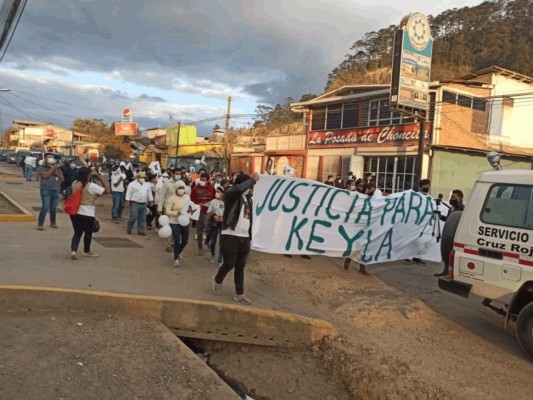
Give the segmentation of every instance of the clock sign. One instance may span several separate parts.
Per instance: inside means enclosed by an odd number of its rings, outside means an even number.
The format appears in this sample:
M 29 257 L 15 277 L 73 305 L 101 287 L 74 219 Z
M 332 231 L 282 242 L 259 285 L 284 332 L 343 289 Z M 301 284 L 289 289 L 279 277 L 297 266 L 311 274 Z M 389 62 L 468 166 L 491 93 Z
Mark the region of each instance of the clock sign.
M 417 50 L 424 50 L 429 42 L 431 36 L 431 32 L 427 18 L 423 14 L 419 13 L 415 13 L 409 16 L 406 28 L 408 32 L 409 39 L 413 47 Z

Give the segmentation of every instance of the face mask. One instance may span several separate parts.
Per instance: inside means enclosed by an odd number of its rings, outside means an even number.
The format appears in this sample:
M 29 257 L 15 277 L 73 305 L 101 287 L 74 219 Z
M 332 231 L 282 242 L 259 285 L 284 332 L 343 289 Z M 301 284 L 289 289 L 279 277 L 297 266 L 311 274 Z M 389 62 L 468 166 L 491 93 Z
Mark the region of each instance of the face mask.
M 449 201 L 450 205 L 455 206 L 459 203 L 457 199 L 450 199 Z
M 200 186 L 205 187 L 206 186 L 206 182 L 204 181 L 200 181 L 199 184 Z
M 139 182 L 142 184 L 146 183 L 145 182 L 145 180 L 146 179 L 143 178 L 139 179 Z
M 71 169 L 74 169 L 75 168 L 75 164 L 69 164 Z
M 350 189 L 350 191 L 355 191 L 356 190 L 356 186 L 351 186 Z
M 177 193 L 180 197 L 181 196 L 184 194 L 185 190 L 186 189 L 177 189 Z
M 180 175 L 175 175 L 175 181 L 177 181 L 181 180 L 182 176 Z
M 216 192 L 218 193 L 215 193 L 215 197 L 218 199 L 221 199 L 222 198 L 222 194 L 220 192 Z
M 47 158 L 46 160 L 48 164 L 55 164 L 56 162 L 55 158 Z

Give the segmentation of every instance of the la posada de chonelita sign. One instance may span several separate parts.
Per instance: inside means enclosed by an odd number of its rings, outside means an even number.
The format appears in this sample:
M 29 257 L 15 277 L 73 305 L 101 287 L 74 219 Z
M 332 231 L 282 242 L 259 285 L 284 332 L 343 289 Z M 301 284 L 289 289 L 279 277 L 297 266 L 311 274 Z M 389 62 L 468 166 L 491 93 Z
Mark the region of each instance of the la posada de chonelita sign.
M 344 147 L 351 147 L 355 145 L 373 145 L 404 146 L 417 145 L 420 131 L 420 124 L 407 124 L 403 125 L 380 126 L 363 128 L 323 131 L 313 131 L 308 134 L 308 147 L 313 148 Z M 427 124 L 424 140 L 428 145 L 430 143 L 432 124 Z

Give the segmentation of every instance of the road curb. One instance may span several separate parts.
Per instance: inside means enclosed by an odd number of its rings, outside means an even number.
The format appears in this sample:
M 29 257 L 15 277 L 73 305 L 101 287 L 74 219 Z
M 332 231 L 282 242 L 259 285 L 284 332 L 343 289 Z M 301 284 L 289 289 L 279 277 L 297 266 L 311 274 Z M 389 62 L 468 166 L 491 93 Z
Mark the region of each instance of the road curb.
M 0 191 L 0 196 L 2 196 L 20 211 L 23 214 L 0 214 L 0 222 L 32 222 L 36 220 L 35 215 L 20 204 L 4 192 Z
M 251 344 L 282 347 L 305 346 L 318 342 L 327 336 L 334 337 L 337 333 L 333 325 L 325 321 L 288 313 L 245 306 L 179 298 L 147 296 L 105 292 L 29 286 L 7 285 L 0 285 L 0 311 L 6 312 L 35 311 L 77 311 L 111 313 L 123 313 L 151 318 L 160 321 L 178 336 Z

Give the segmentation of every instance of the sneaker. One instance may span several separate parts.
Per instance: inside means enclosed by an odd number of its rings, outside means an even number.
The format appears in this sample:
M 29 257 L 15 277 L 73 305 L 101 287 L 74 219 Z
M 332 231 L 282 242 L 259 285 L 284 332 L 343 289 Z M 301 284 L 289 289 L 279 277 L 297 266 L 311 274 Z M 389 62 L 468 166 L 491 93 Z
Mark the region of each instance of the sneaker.
M 217 261 L 216 260 L 215 256 L 211 256 L 210 259 L 210 263 L 214 263 L 213 264 Z
M 252 304 L 251 300 L 247 298 L 244 294 L 240 294 L 242 295 L 237 295 L 233 296 L 233 299 L 234 301 L 242 303 L 246 305 L 250 305 Z
M 129 230 L 128 228 L 127 233 L 129 235 L 133 234 L 132 233 L 132 230 Z
M 85 252 L 84 251 L 83 256 L 88 257 L 98 257 L 98 254 L 97 254 L 90 252 Z
M 57 224 L 51 224 L 50 227 L 55 229 L 59 229 L 58 228 Z
M 182 255 L 180 255 L 179 254 L 178 259 L 180 262 L 181 263 L 184 261 Z
M 179 268 L 181 265 L 179 258 L 175 260 L 173 264 L 173 267 Z
M 215 281 L 216 273 L 212 278 L 212 289 L 213 293 L 217 296 L 220 296 L 222 293 L 222 286 L 221 282 L 220 284 Z
M 165 251 L 167 252 L 171 252 L 173 250 L 173 246 L 172 245 L 168 245 L 165 247 Z
M 71 254 L 71 258 L 72 260 L 76 260 L 78 259 L 77 256 L 76 252 L 74 251 L 72 251 Z
M 199 256 L 201 256 L 203 253 L 203 249 L 198 249 L 197 254 Z
M 42 231 L 44 230 L 43 225 L 38 225 L 37 228 L 37 230 Z
M 138 236 L 147 236 L 145 232 L 138 232 Z
M 147 226 L 147 230 L 152 230 L 152 227 L 151 226 Z
M 119 224 L 120 223 L 119 220 L 115 219 L 111 221 L 115 224 Z
M 413 258 L 412 261 L 414 264 L 419 265 L 426 265 L 426 263 L 422 260 L 418 258 Z

